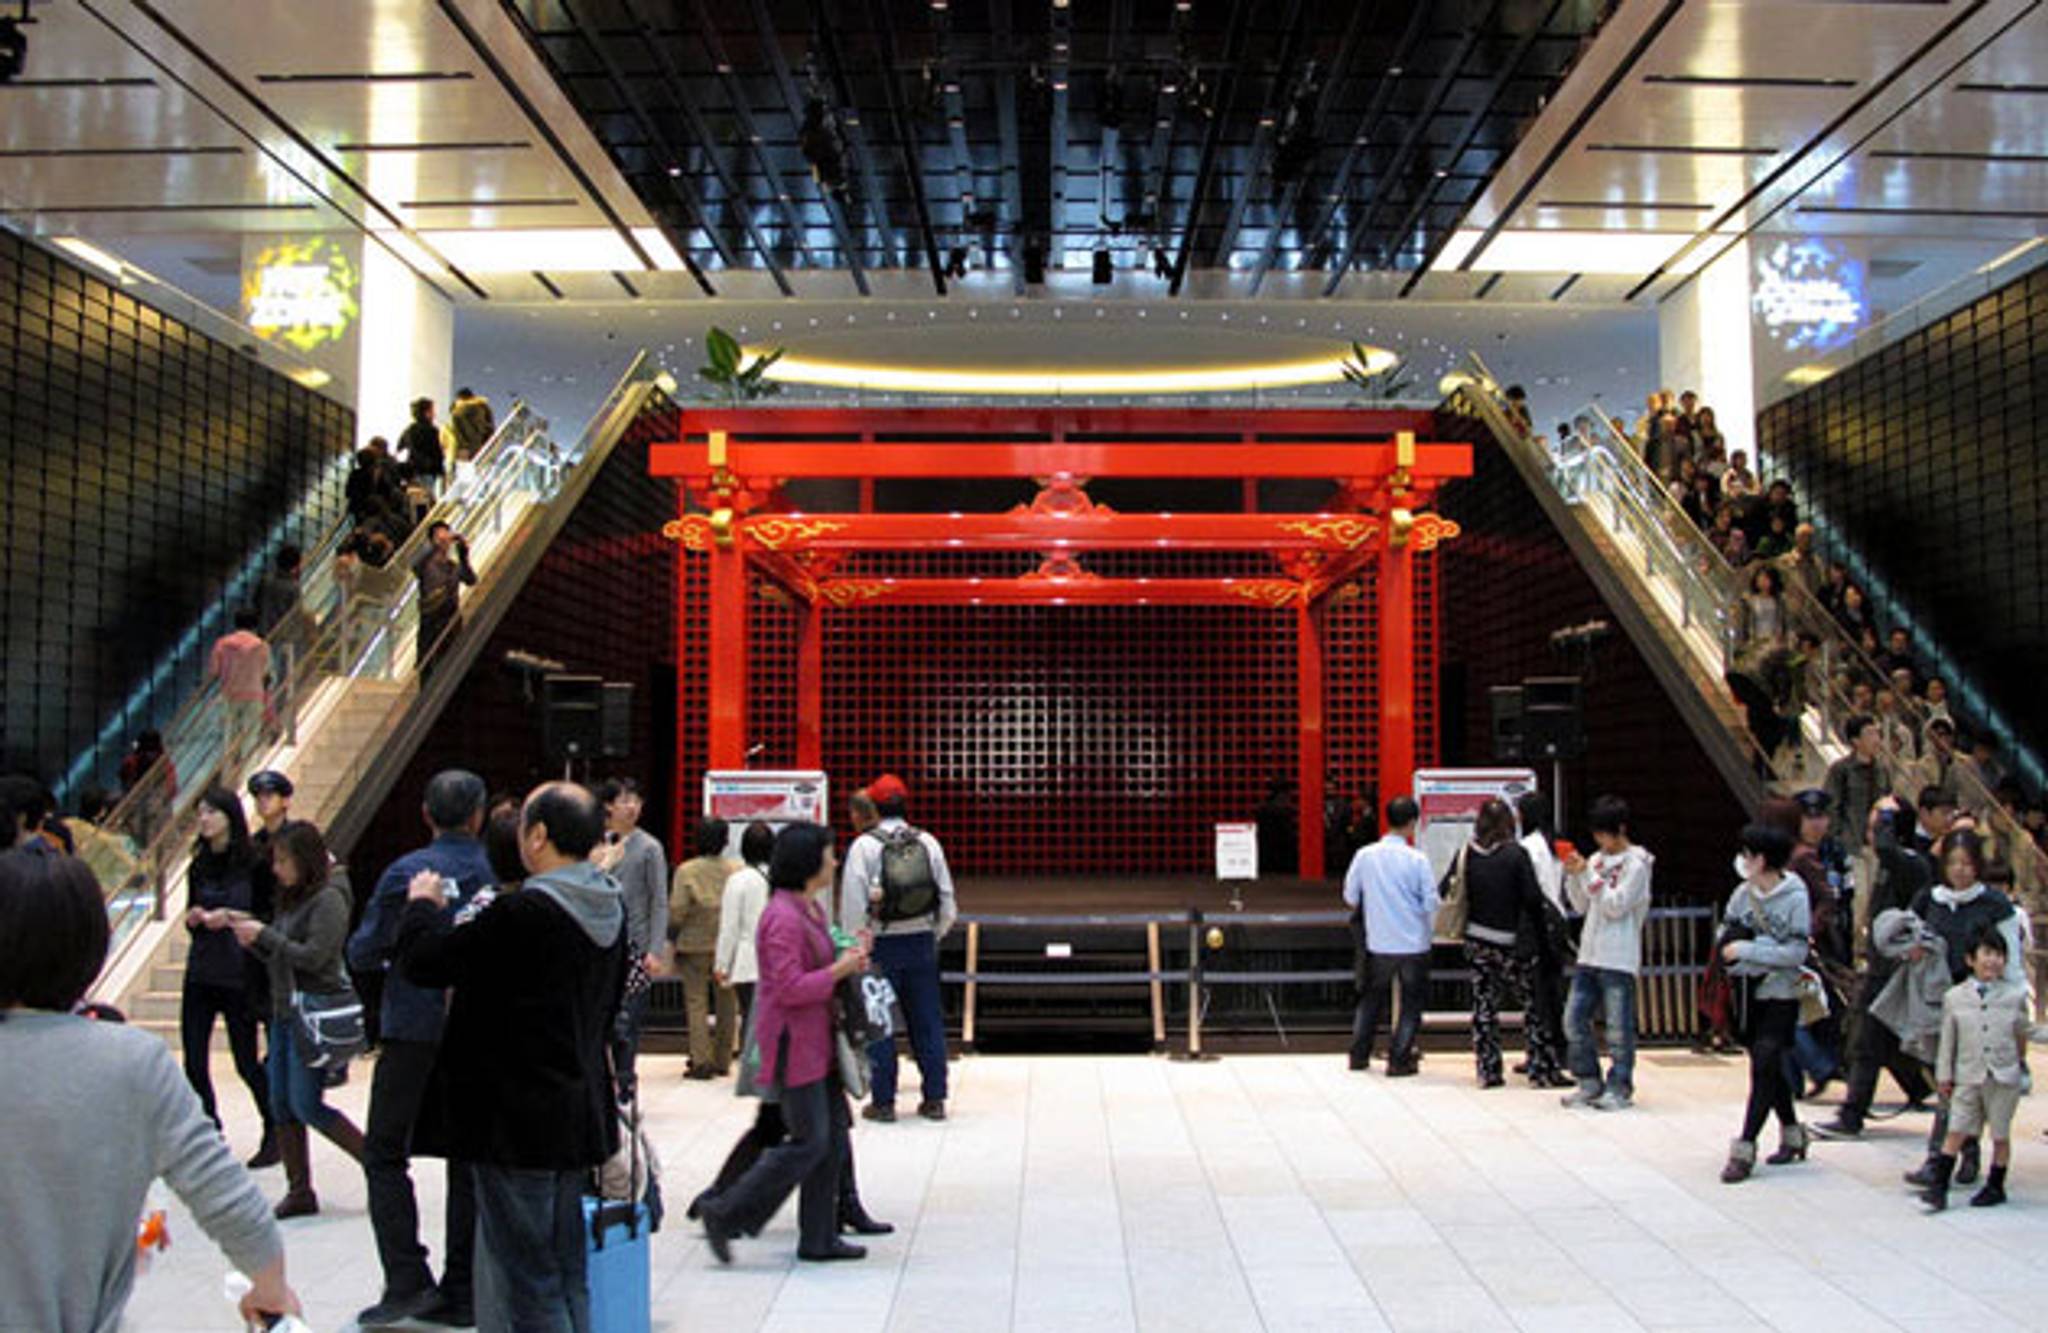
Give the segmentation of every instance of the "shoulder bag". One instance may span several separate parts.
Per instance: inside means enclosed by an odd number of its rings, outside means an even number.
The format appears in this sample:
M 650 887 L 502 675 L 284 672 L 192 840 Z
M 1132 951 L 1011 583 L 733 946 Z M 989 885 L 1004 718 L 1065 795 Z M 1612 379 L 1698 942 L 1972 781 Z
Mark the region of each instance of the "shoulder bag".
M 1449 878 L 1450 888 L 1439 907 L 1434 924 L 1434 933 L 1437 939 L 1456 941 L 1463 939 L 1469 918 L 1469 899 L 1466 880 L 1466 863 L 1469 847 L 1469 843 L 1460 846 Z

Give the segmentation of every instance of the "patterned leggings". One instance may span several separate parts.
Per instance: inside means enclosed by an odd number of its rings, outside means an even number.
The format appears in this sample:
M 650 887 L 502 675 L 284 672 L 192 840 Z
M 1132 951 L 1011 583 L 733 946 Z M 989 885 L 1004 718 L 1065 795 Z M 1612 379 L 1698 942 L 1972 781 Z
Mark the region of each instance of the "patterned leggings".
M 1499 1013 L 1503 1001 L 1516 996 L 1533 998 L 1535 959 L 1490 944 L 1468 939 L 1462 947 L 1473 969 L 1473 1040 L 1478 1072 L 1482 1083 L 1490 1083 L 1503 1077 L 1503 1059 L 1499 1036 Z M 1529 1078 L 1546 1082 L 1559 1074 L 1561 1059 L 1559 1037 L 1535 1005 L 1525 1005 Z

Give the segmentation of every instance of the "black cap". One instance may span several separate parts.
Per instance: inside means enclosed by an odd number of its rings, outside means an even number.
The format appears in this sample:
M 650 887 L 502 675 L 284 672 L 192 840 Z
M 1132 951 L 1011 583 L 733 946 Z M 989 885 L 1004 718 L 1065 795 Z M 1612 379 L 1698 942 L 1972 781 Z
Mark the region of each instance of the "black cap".
M 276 770 L 263 770 L 251 776 L 247 782 L 247 788 L 251 796 L 261 796 L 267 794 L 274 794 L 289 798 L 294 794 L 293 784 L 283 773 Z
M 1830 814 L 1831 809 L 1831 801 L 1827 791 L 1817 788 L 1809 788 L 1796 793 L 1793 799 L 1804 815 L 1814 816 Z

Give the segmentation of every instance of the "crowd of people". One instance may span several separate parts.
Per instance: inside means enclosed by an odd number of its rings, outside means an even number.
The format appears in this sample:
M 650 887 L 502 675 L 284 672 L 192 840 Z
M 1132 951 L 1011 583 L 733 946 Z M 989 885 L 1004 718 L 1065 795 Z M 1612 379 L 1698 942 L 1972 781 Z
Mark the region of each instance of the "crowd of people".
M 242 1306 L 250 1319 L 298 1312 L 278 1222 L 320 1213 L 309 1135 L 320 1135 L 364 1174 L 382 1291 L 357 1322 L 552 1331 L 587 1327 L 585 1196 L 637 1125 L 637 1047 L 652 984 L 674 973 L 683 983 L 690 1080 L 733 1076 L 762 1106 L 754 1123 L 689 1209 L 720 1261 L 799 1193 L 799 1258 L 830 1263 L 865 1257 L 847 1236 L 892 1233 L 861 1204 L 850 1145 L 855 1099 L 870 1123 L 895 1120 L 897 1032 L 907 1033 L 921 1070 L 920 1117 L 945 1120 L 948 1076 L 936 946 L 957 917 L 953 884 L 939 840 L 908 822 L 908 788 L 887 774 L 856 794 L 844 873 L 833 832 L 816 824 L 748 825 L 730 858 L 731 827 L 708 817 L 694 828 L 694 855 L 672 869 L 661 842 L 639 826 L 644 800 L 636 782 L 546 783 L 523 796 L 490 794 L 482 778 L 461 769 L 435 774 L 421 795 L 425 843 L 386 865 L 363 893 L 315 825 L 293 815 L 291 779 L 266 769 L 240 793 L 214 786 L 201 795 L 181 925 L 191 938 L 181 1000 L 182 1077 L 161 1042 L 85 999 L 109 948 L 100 880 L 52 833 L 45 793 L 0 782 L 11 846 L 0 852 L 0 1059 L 16 1078 L 0 1089 L 0 1119 L 38 1148 L 0 1175 L 0 1212 L 68 1220 L 65 1227 L 18 1227 L 0 1246 L 0 1328 L 113 1328 L 133 1284 L 145 1191 L 160 1177 L 253 1285 Z M 210 1040 L 220 1020 L 263 1135 L 245 1164 L 230 1156 L 211 1075 Z M 421 1235 L 412 1164 L 422 1157 L 446 1161 L 444 1247 L 438 1273 Z M 375 1030 L 367 1122 L 360 1127 L 327 1100 Z M 626 1175 L 658 1225 L 659 1177 Z M 284 1192 L 266 1203 L 251 1174 L 280 1165 Z

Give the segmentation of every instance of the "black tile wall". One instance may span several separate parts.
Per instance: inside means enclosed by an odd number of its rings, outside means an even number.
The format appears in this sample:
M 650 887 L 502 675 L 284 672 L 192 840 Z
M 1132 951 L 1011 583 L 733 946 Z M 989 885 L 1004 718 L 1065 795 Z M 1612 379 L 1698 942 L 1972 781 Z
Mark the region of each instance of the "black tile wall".
M 1916 621 L 1970 670 L 1993 703 L 2039 741 L 2039 670 L 2048 657 L 2048 545 L 2042 537 L 2048 510 L 2048 269 L 2039 269 L 1762 412 L 1758 421 L 1758 442 L 1789 476 L 1799 497 L 1825 512 L 1837 536 L 1869 563 Z
M 0 763 L 55 779 L 165 651 L 222 595 L 224 583 L 354 439 L 354 413 L 9 232 L 0 231 L 0 444 L 6 460 L 0 574 L 6 662 L 0 677 Z M 343 508 L 338 483 L 319 497 L 322 527 Z M 167 695 L 179 699 L 198 683 L 196 665 Z
M 1455 767 L 1492 765 L 1489 686 L 1519 684 L 1525 677 L 1564 674 L 1548 643 L 1553 629 L 1613 615 L 1513 465 L 1482 427 L 1445 414 L 1436 438 L 1472 440 L 1476 475 L 1447 488 L 1439 509 L 1462 525 L 1462 535 L 1439 548 L 1445 680 L 1461 692 L 1445 699 L 1446 718 L 1444 763 Z M 1600 651 L 1585 691 L 1587 755 L 1565 766 L 1569 835 L 1592 848 L 1584 816 L 1593 796 L 1608 792 L 1627 799 L 1634 815 L 1636 839 L 1657 855 L 1656 892 L 1660 900 L 1723 898 L 1732 886 L 1729 865 L 1744 812 L 1631 641 L 1619 631 Z M 1546 794 L 1551 774 L 1538 764 Z

